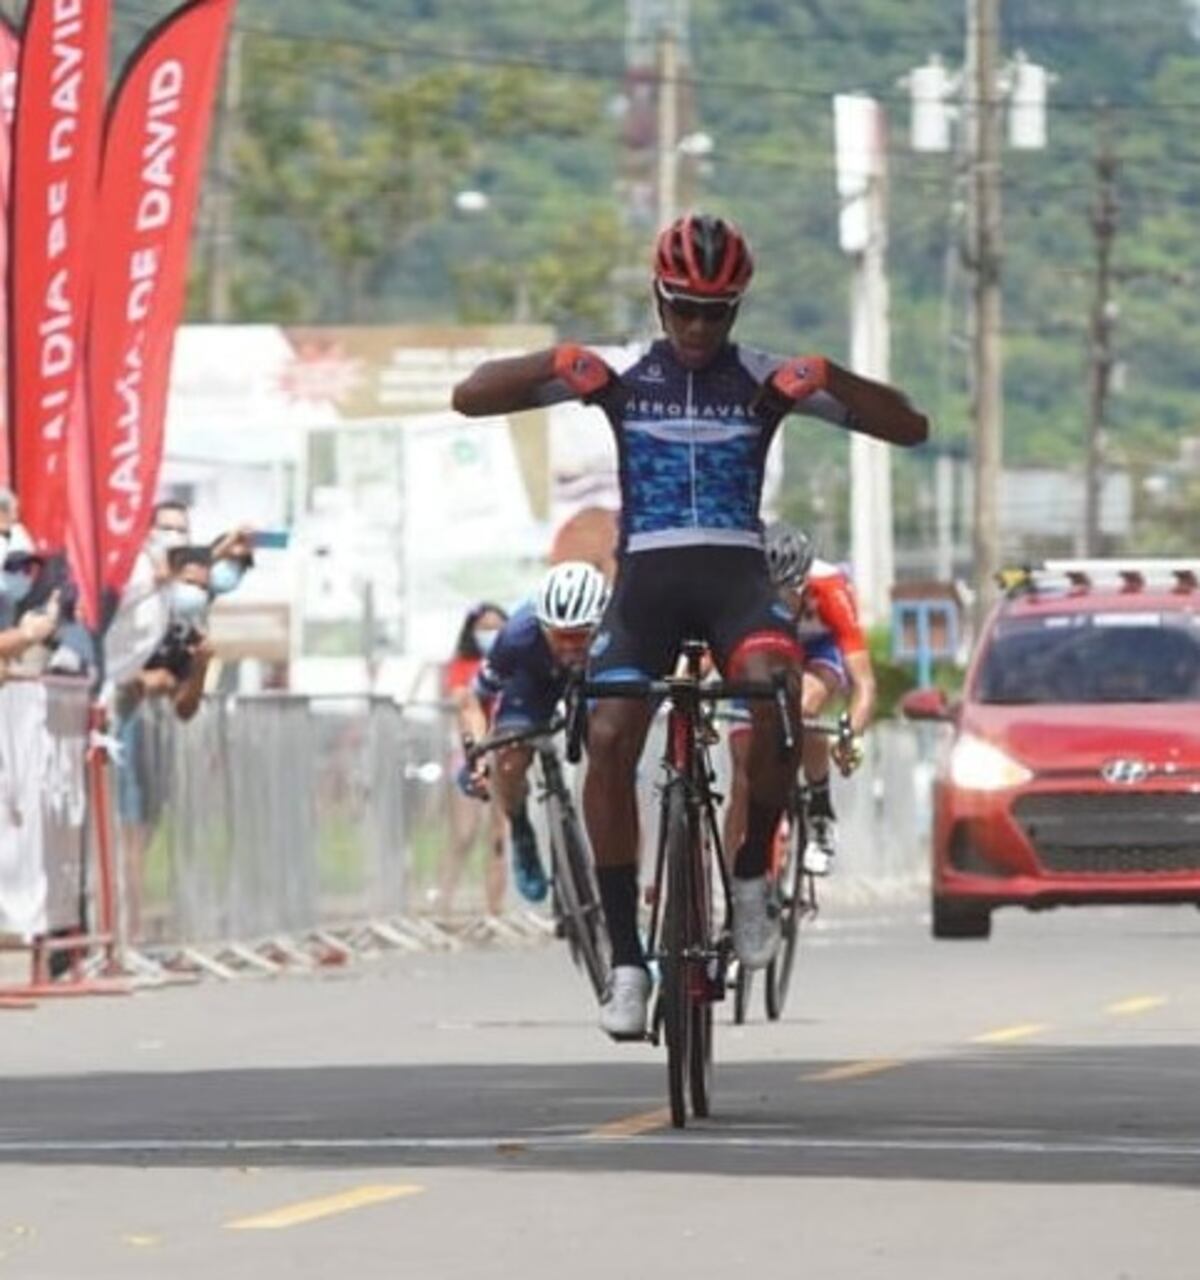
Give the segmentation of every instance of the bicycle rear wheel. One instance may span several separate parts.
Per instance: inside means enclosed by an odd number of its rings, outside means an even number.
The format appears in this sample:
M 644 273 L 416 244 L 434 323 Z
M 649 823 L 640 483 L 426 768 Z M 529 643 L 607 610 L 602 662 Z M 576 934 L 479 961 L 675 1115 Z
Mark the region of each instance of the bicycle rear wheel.
M 735 1025 L 742 1025 L 746 1022 L 753 982 L 753 972 L 739 962 L 734 984 L 734 1007 L 733 1018 Z
M 574 815 L 570 814 L 562 817 L 563 850 L 562 871 L 564 886 L 569 886 L 563 896 L 574 948 L 597 997 L 601 998 L 605 992 L 609 971 L 607 939 L 602 920 L 602 914 L 586 851 Z
M 688 955 L 689 945 L 689 905 L 691 898 L 691 842 L 686 797 L 682 782 L 668 784 L 664 800 L 666 807 L 665 849 L 667 892 L 662 925 L 661 971 L 663 1031 L 667 1053 L 668 1085 L 672 1126 L 685 1128 L 687 1120 L 687 1088 L 692 1072 L 692 1052 L 691 1043 L 693 1026 Z
M 790 987 L 798 947 L 800 927 L 803 915 L 804 884 L 803 856 L 806 838 L 803 797 L 797 792 L 790 803 L 788 815 L 791 828 L 786 862 L 781 871 L 779 884 L 783 897 L 781 905 L 781 944 L 779 953 L 768 966 L 765 985 L 765 1004 L 768 1018 L 774 1022 L 781 1017 Z

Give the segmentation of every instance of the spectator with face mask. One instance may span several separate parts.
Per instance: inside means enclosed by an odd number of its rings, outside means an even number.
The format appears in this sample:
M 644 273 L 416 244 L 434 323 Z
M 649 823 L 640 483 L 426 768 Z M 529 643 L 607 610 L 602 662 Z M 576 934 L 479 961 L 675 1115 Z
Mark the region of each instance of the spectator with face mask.
M 212 649 L 206 635 L 211 565 L 211 549 L 201 546 L 175 547 L 167 553 L 167 563 L 172 576 L 167 591 L 169 622 L 166 634 L 140 674 L 143 696 L 170 696 L 178 719 L 187 721 L 194 716 L 199 706 Z
M 184 502 L 174 499 L 164 499 L 154 506 L 149 541 L 154 546 L 164 550 L 186 545 L 190 538 L 190 510 Z
M 254 565 L 252 534 L 248 528 L 241 527 L 219 537 L 211 545 L 212 561 L 209 584 L 210 597 L 215 598 L 232 593 L 240 586 L 246 574 Z
M 34 550 L 31 538 L 19 521 L 19 509 L 17 496 L 8 488 L 0 487 L 0 565 L 10 551 L 30 551 Z
M 51 592 L 37 609 L 26 607 L 45 566 L 44 557 L 25 551 L 11 551 L 3 558 L 3 567 L 0 571 L 0 661 L 5 675 L 22 663 L 29 651 L 49 643 L 59 624 L 59 598 L 57 592 Z
M 155 767 L 144 712 L 147 699 L 169 700 L 175 718 L 188 722 L 199 709 L 212 652 L 206 634 L 211 556 L 209 547 L 184 545 L 171 547 L 161 558 L 170 576 L 161 589 L 168 627 L 143 667 L 115 691 L 116 736 L 121 747 L 117 757 L 118 813 L 125 870 L 127 923 L 130 937 L 136 941 L 141 933 L 142 885 L 146 850 L 167 793 L 167 778 Z

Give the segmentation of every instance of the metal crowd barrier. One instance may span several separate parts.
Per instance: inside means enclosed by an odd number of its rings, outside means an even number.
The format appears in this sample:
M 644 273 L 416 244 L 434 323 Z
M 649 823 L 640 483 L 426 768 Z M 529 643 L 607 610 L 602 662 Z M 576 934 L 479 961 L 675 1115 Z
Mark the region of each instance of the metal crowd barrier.
M 143 928 L 133 942 L 186 943 L 293 933 L 335 923 L 403 914 L 412 907 L 414 880 L 436 848 L 450 742 L 438 709 L 404 710 L 388 699 L 322 699 L 271 696 L 205 700 L 194 720 L 180 724 L 166 706 L 143 707 L 141 732 L 127 736 L 127 757 L 119 768 L 136 771 L 149 834 L 141 887 Z M 131 814 L 126 804 L 121 823 L 127 840 Z
M 76 680 L 11 678 L 0 684 L 0 935 L 24 942 L 36 936 L 80 926 L 83 913 L 86 798 L 85 758 L 88 736 L 89 697 L 85 683 Z
M 265 696 L 207 700 L 193 721 L 179 724 L 165 706 L 146 706 L 141 741 L 120 767 L 139 772 L 150 835 L 143 874 L 141 928 L 133 943 L 185 944 L 292 934 L 355 921 L 439 913 L 434 887 L 449 840 L 457 734 L 452 710 L 433 704 L 401 706 L 387 699 Z M 868 900 L 920 892 L 926 882 L 929 814 L 925 785 L 932 748 L 927 733 L 910 726 L 883 724 L 869 736 L 867 760 L 851 783 L 834 780 L 843 854 L 831 896 Z M 459 916 L 482 915 L 486 821 L 454 905 Z M 652 735 L 639 776 L 645 847 L 653 840 L 658 739 Z M 727 753 L 719 746 L 714 754 L 721 786 L 726 782 Z M 509 888 L 508 905 L 520 905 Z
M 88 751 L 88 696 L 82 686 L 61 680 L 0 685 L 0 940 L 34 949 L 34 979 L 23 991 L 46 986 L 39 977 L 63 934 L 86 941 L 99 966 L 93 978 L 131 971 L 159 979 L 167 956 L 185 954 L 191 967 L 229 976 L 235 971 L 337 963 L 373 947 L 457 946 L 467 936 L 506 940 L 549 929 L 546 913 L 525 911 L 510 886 L 501 917 L 484 911 L 488 823 L 483 820 L 450 917 L 436 891 L 451 838 L 453 812 L 464 804 L 452 785 L 459 752 L 454 711 L 444 704 L 399 705 L 389 699 L 264 696 L 206 699 L 195 719 L 181 724 L 164 703 L 142 704 L 132 726 L 118 723 Z M 829 902 L 886 903 L 926 892 L 930 824 L 929 785 L 939 732 L 927 726 L 882 723 L 869 736 L 865 765 L 850 783 L 834 777 L 843 853 L 822 900 Z M 639 774 L 645 864 L 655 836 L 661 726 L 654 726 Z M 111 812 L 113 857 L 98 836 L 104 798 Z M 718 745 L 713 754 L 720 789 L 728 784 L 728 753 Z M 106 768 L 97 743 L 120 743 Z
M 0 953 L 19 953 L 11 965 L 6 960 L 0 984 L 0 1008 L 25 1007 L 35 998 L 54 995 L 124 994 L 129 988 L 114 974 L 116 946 L 111 850 L 104 801 L 107 796 L 101 736 L 92 732 L 98 721 L 86 682 L 72 679 L 11 677 L 0 682 Z M 89 957 L 98 968 L 84 966 Z

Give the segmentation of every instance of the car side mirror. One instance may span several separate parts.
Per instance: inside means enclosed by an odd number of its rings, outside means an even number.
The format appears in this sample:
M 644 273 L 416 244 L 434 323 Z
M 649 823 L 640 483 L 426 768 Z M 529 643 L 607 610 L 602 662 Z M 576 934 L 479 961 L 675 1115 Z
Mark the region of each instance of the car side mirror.
M 904 717 L 911 720 L 938 721 L 948 721 L 953 718 L 954 712 L 943 690 L 939 688 L 927 687 L 913 690 L 904 695 L 900 701 L 900 710 Z

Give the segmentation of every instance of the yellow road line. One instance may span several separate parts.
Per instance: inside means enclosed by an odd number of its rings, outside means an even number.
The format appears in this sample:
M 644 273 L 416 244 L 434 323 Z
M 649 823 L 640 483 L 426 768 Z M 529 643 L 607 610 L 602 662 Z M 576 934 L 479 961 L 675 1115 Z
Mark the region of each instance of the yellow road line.
M 803 1082 L 832 1082 L 857 1079 L 876 1075 L 906 1065 L 904 1059 L 874 1059 L 847 1063 L 798 1077 Z
M 1145 995 L 1131 998 L 1110 1004 L 1106 1008 L 1107 1013 L 1119 1016 L 1128 1015 L 1134 1015 L 1162 1007 L 1168 1003 L 1168 997 L 1160 995 Z
M 158 1245 L 161 1241 L 161 1237 L 157 1235 L 143 1234 L 127 1234 L 122 1237 L 122 1242 L 132 1247 L 149 1248 Z
M 1036 1036 L 1048 1029 L 1047 1024 L 1035 1023 L 1026 1023 L 995 1029 L 975 1036 L 971 1038 L 972 1043 L 981 1044 L 999 1044 L 1008 1043 Z
M 393 1184 L 358 1187 L 335 1195 L 301 1202 L 262 1214 L 236 1220 L 225 1224 L 228 1230 L 265 1230 L 289 1228 L 323 1218 L 396 1199 L 421 1193 L 425 1189 L 416 1185 Z
M 670 1110 L 664 1107 L 648 1112 L 632 1115 L 603 1124 L 587 1133 L 587 1138 L 595 1140 L 613 1139 L 629 1137 L 666 1127 L 670 1124 Z

